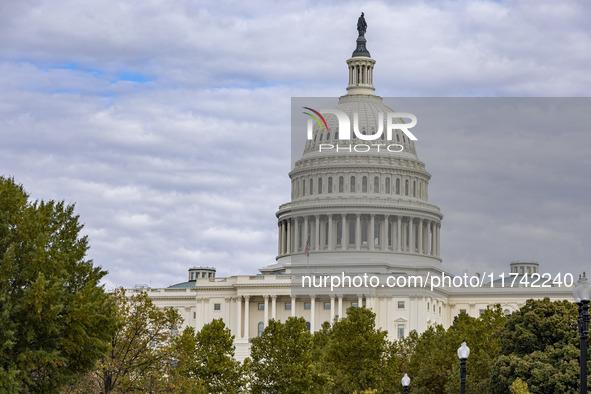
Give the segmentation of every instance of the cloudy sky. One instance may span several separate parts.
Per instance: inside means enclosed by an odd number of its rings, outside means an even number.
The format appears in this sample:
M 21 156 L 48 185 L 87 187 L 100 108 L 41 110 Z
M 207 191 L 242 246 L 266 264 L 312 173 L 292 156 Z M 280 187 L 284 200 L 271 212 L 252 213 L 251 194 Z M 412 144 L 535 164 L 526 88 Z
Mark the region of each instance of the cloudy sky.
M 374 80 L 377 94 L 386 97 L 579 97 L 558 111 L 553 103 L 529 110 L 529 118 L 562 119 L 553 129 L 524 126 L 511 134 L 501 121 L 497 127 L 461 128 L 456 120 L 467 114 L 446 113 L 451 126 L 423 131 L 416 147 L 432 176 L 429 199 L 444 212 L 441 248 L 445 267 L 453 272 L 507 269 L 510 260 L 539 260 L 542 272 L 589 271 L 591 136 L 589 126 L 591 79 L 591 3 L 584 1 L 303 1 L 66 1 L 0 1 L 0 175 L 15 177 L 35 199 L 56 199 L 74 203 L 92 243 L 88 256 L 108 271 L 106 286 L 145 284 L 165 286 L 185 280 L 188 266 L 201 265 L 216 266 L 219 276 L 256 273 L 258 268 L 273 263 L 276 251 L 276 208 L 290 198 L 290 97 L 336 97 L 345 93 L 347 77 L 346 61 L 355 47 L 357 17 L 362 10 L 366 14 L 368 47 L 376 63 Z M 483 119 L 504 118 L 503 112 Z

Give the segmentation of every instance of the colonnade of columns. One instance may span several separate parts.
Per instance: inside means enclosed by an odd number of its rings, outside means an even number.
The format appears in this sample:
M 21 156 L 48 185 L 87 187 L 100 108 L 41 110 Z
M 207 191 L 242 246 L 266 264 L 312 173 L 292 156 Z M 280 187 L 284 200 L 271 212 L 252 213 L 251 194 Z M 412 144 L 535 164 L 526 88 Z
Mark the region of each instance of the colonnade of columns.
M 225 297 L 225 304 L 221 305 L 225 312 L 224 316 L 236 339 L 243 340 L 258 336 L 257 327 L 261 323 L 266 327 L 270 319 L 278 320 L 278 304 L 290 303 L 289 313 L 281 313 L 281 319 L 298 316 L 305 318 L 312 333 L 320 329 L 323 322 L 328 321 L 332 322 L 337 317 L 345 317 L 346 309 L 352 304 L 359 307 L 364 306 L 371 309 L 378 313 L 378 305 L 383 305 L 382 300 L 392 298 L 392 308 L 396 308 L 397 298 L 360 295 L 339 295 L 311 296 L 307 297 L 288 295 L 244 295 L 232 297 Z M 436 298 L 430 297 L 419 297 L 409 299 L 406 308 L 413 311 L 408 322 L 411 328 L 425 329 L 431 324 L 449 324 L 447 317 L 447 304 Z M 210 299 L 206 297 L 197 297 L 196 324 L 198 331 L 205 324 L 211 321 L 214 316 L 210 311 Z M 375 321 L 379 324 L 388 324 L 381 317 Z M 330 305 L 330 311 L 323 311 L 325 303 Z M 258 307 L 261 302 L 264 306 L 262 311 Z
M 356 60 L 349 63 L 349 86 L 358 86 L 360 85 L 373 86 L 373 75 L 374 61 L 368 60 L 364 60 L 354 59 Z
M 230 324 L 236 339 L 250 338 L 259 334 L 250 332 L 251 323 L 250 309 L 253 296 L 245 295 L 246 296 L 229 297 L 228 307 L 232 303 L 234 307 L 236 319 L 232 322 L 232 316 Z M 304 308 L 304 313 L 299 312 L 299 316 L 305 317 L 310 325 L 310 331 L 314 332 L 320 327 L 321 323 L 318 318 L 316 310 L 318 301 L 327 302 L 325 297 L 321 298 L 314 297 L 308 298 L 281 296 L 286 301 L 290 300 L 290 316 L 295 317 L 297 307 Z M 259 303 L 262 296 L 263 300 L 263 322 L 266 327 L 270 319 L 277 319 L 277 295 L 264 295 L 256 297 Z M 331 323 L 337 316 L 341 317 L 344 316 L 343 296 L 330 296 L 330 317 Z M 208 317 L 204 314 L 207 298 L 202 297 L 198 299 L 198 314 L 203 314 L 204 318 L 198 319 L 197 324 L 198 328 L 204 325 Z M 348 301 L 356 301 L 359 307 L 364 306 L 363 301 L 366 301 L 365 306 L 369 307 L 373 306 L 369 299 L 359 295 L 357 298 L 347 298 Z M 269 298 L 271 301 L 271 306 L 269 309 Z M 309 308 L 304 307 L 309 302 Z
M 278 254 L 283 255 L 293 253 L 303 252 L 306 244 L 309 239 L 311 251 L 329 250 L 361 250 L 361 249 L 403 252 L 434 256 L 440 256 L 440 224 L 439 220 L 396 215 L 364 214 L 330 214 L 326 215 L 315 215 L 279 220 Z

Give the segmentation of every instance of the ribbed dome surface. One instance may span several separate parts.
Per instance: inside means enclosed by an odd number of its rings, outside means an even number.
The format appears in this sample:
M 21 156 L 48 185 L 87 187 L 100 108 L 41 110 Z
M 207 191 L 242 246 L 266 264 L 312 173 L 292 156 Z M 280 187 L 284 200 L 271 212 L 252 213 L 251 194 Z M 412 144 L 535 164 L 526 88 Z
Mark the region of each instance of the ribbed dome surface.
M 324 116 L 328 126 L 328 132 L 323 129 L 321 130 L 317 124 L 313 124 L 313 139 L 306 142 L 304 153 L 304 159 L 307 153 L 318 152 L 320 144 L 346 145 L 365 144 L 369 145 L 376 144 L 384 144 L 384 148 L 380 150 L 381 154 L 393 154 L 386 151 L 385 146 L 391 144 L 399 144 L 404 147 L 403 154 L 411 154 L 417 159 L 414 143 L 400 130 L 396 129 L 393 133 L 393 137 L 391 141 L 386 140 L 386 114 L 395 111 L 383 104 L 382 98 L 378 96 L 362 95 L 344 95 L 339 100 L 339 104 L 334 108 L 346 113 L 351 121 L 351 140 L 340 140 L 338 133 L 338 121 L 335 115 L 327 114 Z M 353 125 L 354 113 L 358 113 L 358 121 L 359 129 L 363 134 L 370 135 L 375 134 L 378 129 L 378 125 L 379 114 L 383 113 L 383 129 L 382 136 L 376 140 L 370 141 L 365 141 L 355 137 L 353 130 Z M 395 123 L 406 123 L 401 119 L 397 119 Z M 371 152 L 379 153 L 375 148 Z

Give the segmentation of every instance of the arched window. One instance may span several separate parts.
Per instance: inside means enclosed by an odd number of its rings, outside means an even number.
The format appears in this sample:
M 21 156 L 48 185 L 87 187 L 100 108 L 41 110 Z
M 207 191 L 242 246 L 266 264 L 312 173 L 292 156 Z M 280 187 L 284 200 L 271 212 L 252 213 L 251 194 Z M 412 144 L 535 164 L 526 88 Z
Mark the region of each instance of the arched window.
M 306 327 L 309 332 L 311 329 L 311 327 L 310 322 L 306 322 Z
M 309 194 L 312 195 L 313 195 L 313 179 L 310 179 L 309 182 Z
M 395 193 L 398 195 L 400 195 L 400 180 L 401 179 L 397 178 L 395 184 Z
M 259 337 L 262 336 L 264 329 L 264 324 L 263 322 L 259 322 L 258 325 L 258 335 Z
M 344 191 L 344 178 L 345 177 L 341 176 L 339 178 L 339 187 L 338 191 L 339 193 L 343 193 Z
M 317 194 L 322 194 L 323 182 L 322 178 L 320 178 L 322 177 L 318 178 L 318 189 Z
M 320 133 L 319 141 L 322 141 L 323 137 L 323 135 L 324 134 Z
M 366 193 L 367 191 L 367 178 L 368 177 L 364 176 L 362 178 L 362 192 Z
M 327 135 L 326 140 L 329 141 L 330 139 L 330 132 L 328 132 Z
M 355 178 L 356 177 L 352 176 L 350 178 L 350 191 L 351 193 L 355 193 L 356 188 L 355 187 Z
M 374 177 L 374 193 L 379 193 L 380 189 L 379 181 L 379 177 L 375 176 L 377 177 Z
M 390 179 L 388 176 L 385 181 L 385 192 L 388 194 L 392 193 L 391 192 L 391 188 Z
M 409 181 L 407 180 L 405 180 L 405 195 L 409 196 Z M 310 195 L 312 192 L 313 191 L 310 191 Z
M 511 311 L 509 309 L 505 309 L 504 311 L 504 315 L 507 316 L 511 315 Z
M 329 177 L 328 180 L 328 193 L 332 193 L 333 184 L 333 180 L 332 177 Z

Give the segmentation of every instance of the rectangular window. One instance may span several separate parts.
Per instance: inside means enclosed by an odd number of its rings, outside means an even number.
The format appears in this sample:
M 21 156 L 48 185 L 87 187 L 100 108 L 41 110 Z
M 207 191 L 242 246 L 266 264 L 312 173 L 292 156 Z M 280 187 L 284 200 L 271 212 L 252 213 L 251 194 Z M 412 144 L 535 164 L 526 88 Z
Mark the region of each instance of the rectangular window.
M 351 305 L 351 307 L 358 307 L 358 302 L 352 302 Z
M 304 305 L 304 309 L 306 310 L 310 310 L 311 308 L 311 302 L 305 302 Z
M 196 312 L 193 313 L 193 318 L 196 319 Z
M 398 324 L 397 329 L 398 335 L 398 339 L 403 339 L 404 337 L 404 324 Z
M 439 313 L 441 316 L 442 311 L 441 306 L 439 306 Z
M 398 301 L 398 309 L 404 309 L 405 307 L 405 301 Z
M 221 309 L 221 304 L 217 303 L 215 303 L 214 306 L 214 310 L 216 311 L 220 311 Z
M 330 310 L 331 308 L 331 302 L 324 302 L 324 309 Z
M 461 313 L 466 314 L 466 312 L 467 314 L 466 309 L 460 309 L 460 314 L 463 314 Z
M 285 310 L 291 310 L 292 306 L 292 304 L 290 303 L 285 303 Z
M 264 310 L 264 303 L 258 303 L 258 310 Z
M 485 313 L 485 309 L 480 309 L 479 311 L 479 315 L 483 315 Z

